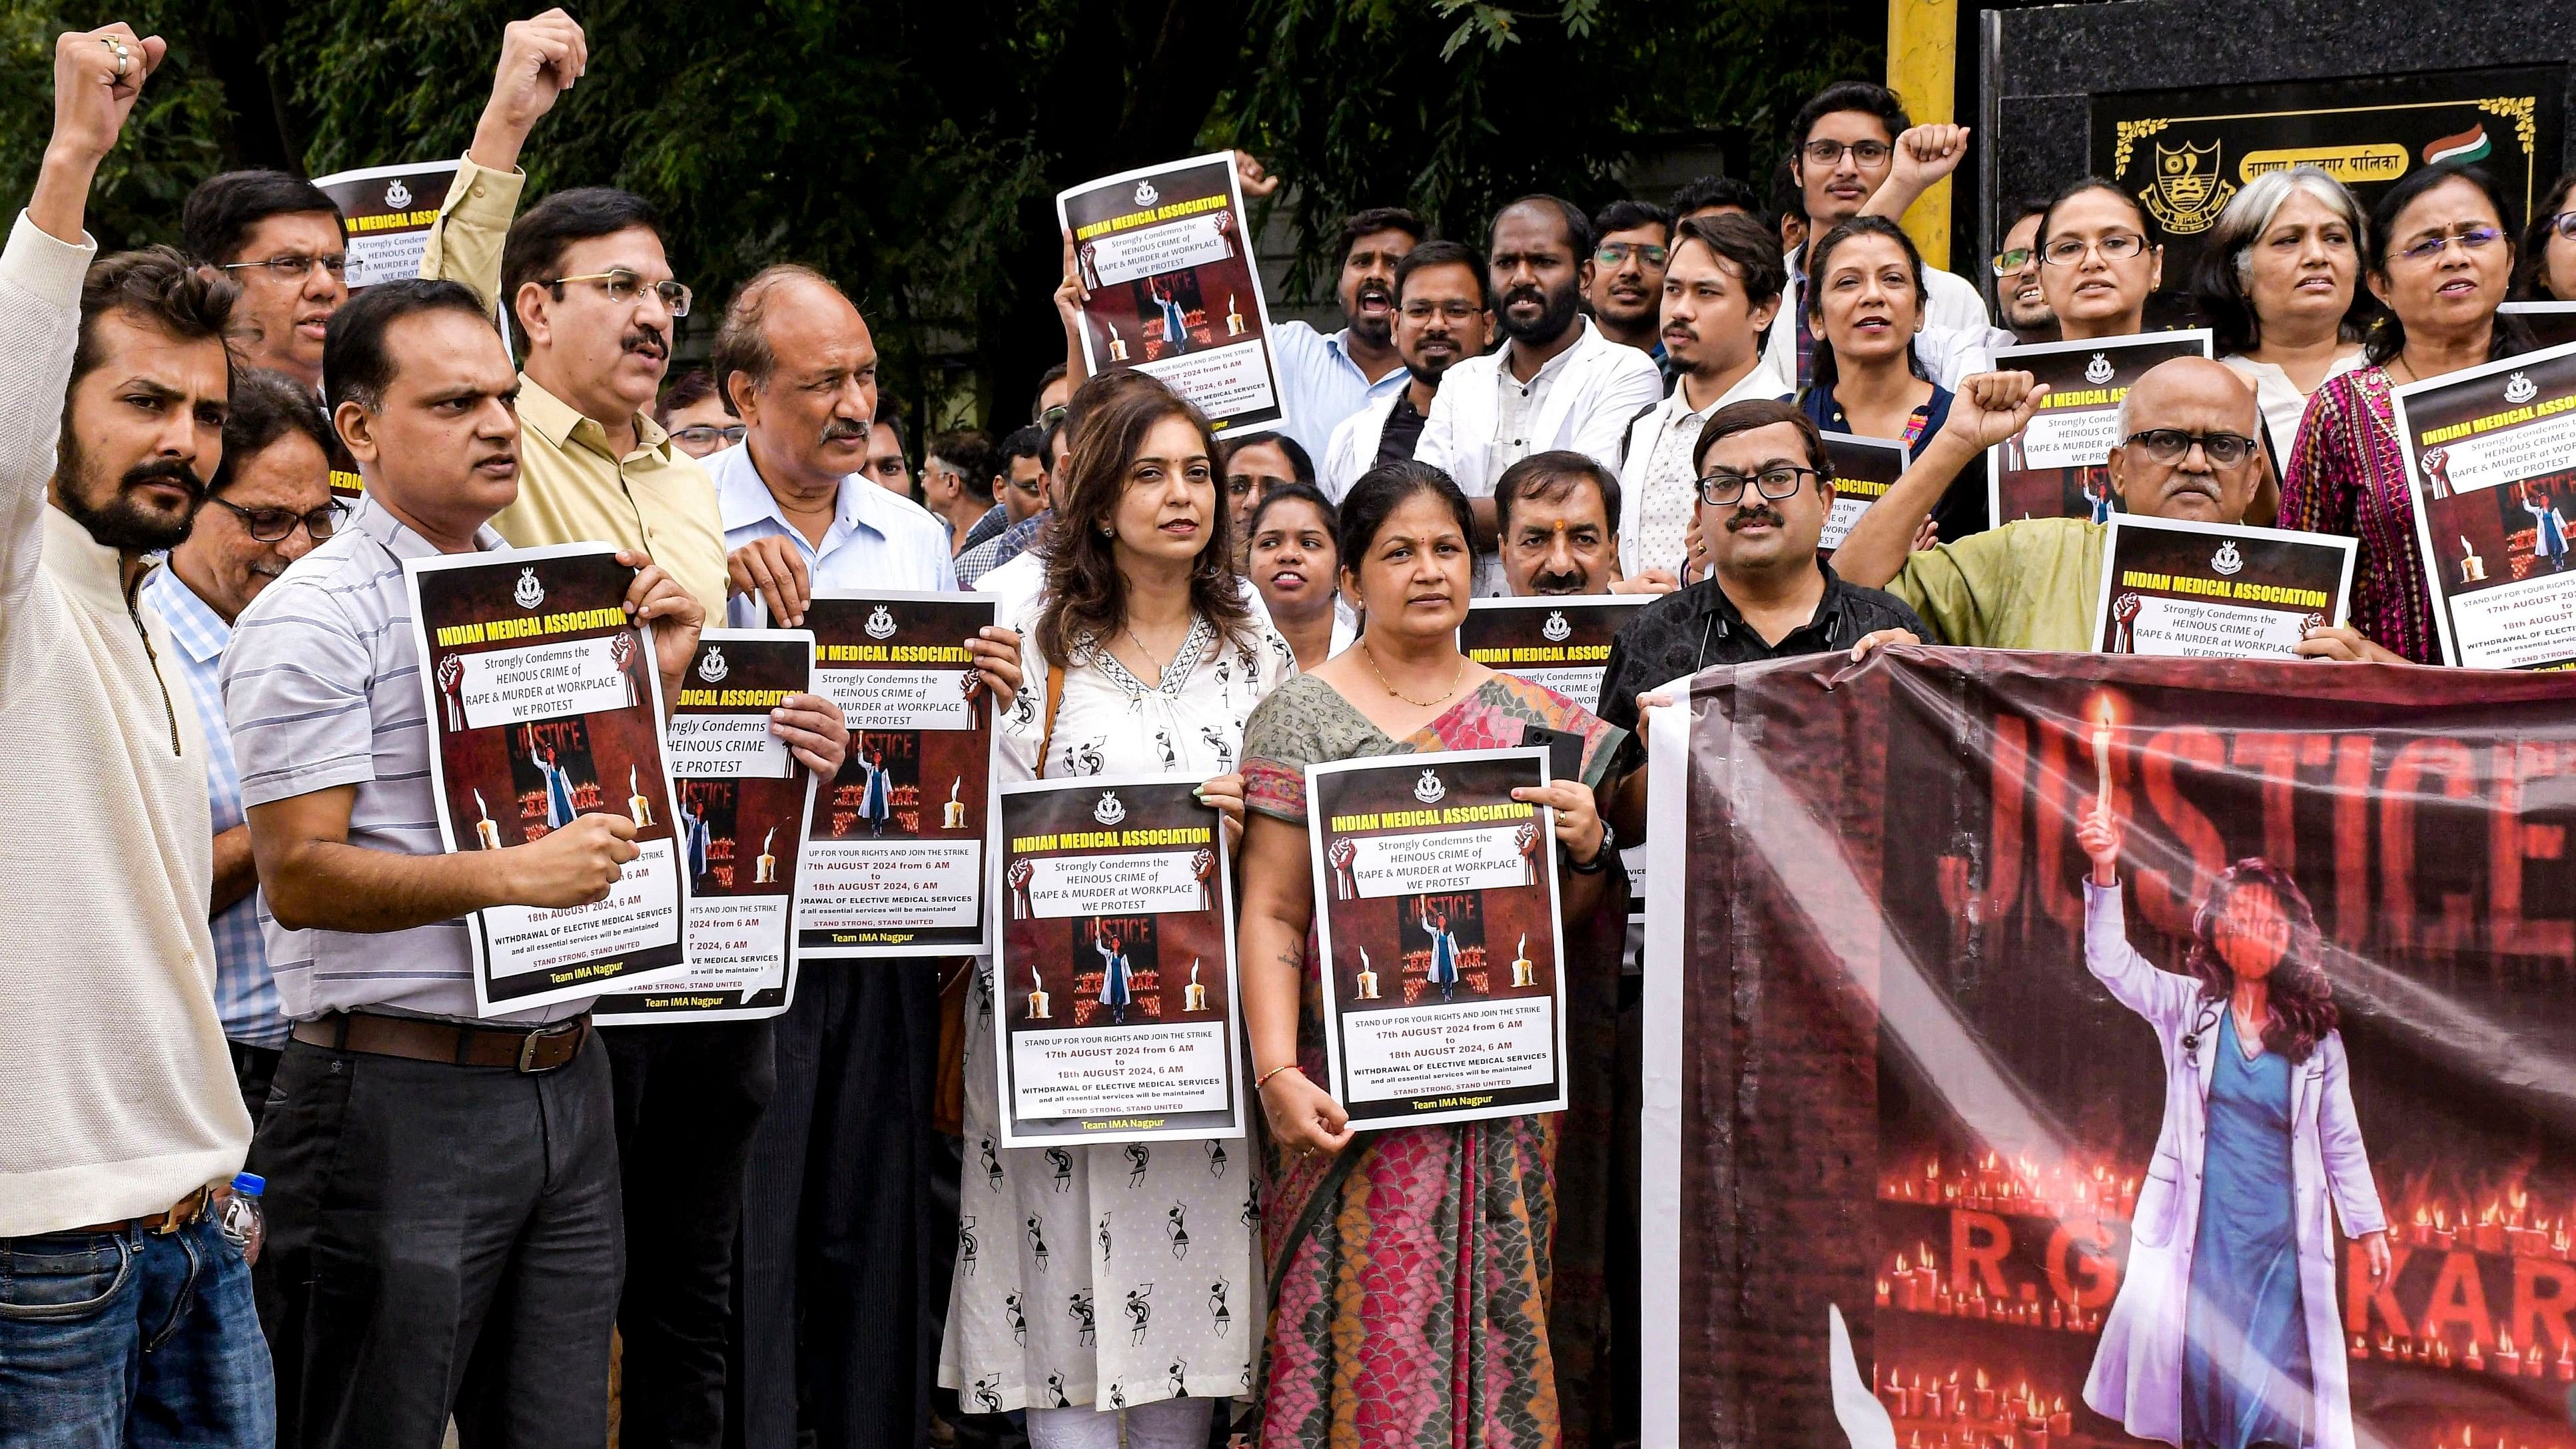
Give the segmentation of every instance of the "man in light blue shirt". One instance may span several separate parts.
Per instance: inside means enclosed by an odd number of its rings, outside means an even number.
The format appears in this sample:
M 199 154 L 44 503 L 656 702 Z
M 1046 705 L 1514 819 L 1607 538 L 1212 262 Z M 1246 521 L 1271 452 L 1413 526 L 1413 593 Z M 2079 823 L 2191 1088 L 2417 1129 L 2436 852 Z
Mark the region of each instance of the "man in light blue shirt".
M 1378 396 L 1403 388 L 1409 378 L 1394 343 L 1396 262 L 1428 236 L 1428 226 L 1414 213 L 1399 207 L 1378 207 L 1357 212 L 1345 221 L 1338 242 L 1336 294 L 1346 320 L 1346 328 L 1328 335 L 1297 319 L 1274 322 L 1270 333 L 1288 419 L 1285 431 L 1317 459 L 1325 456 L 1335 428 Z
M 224 458 L 188 535 L 143 585 L 142 601 L 161 617 L 176 647 L 173 662 L 206 726 L 206 761 L 215 866 L 210 923 L 216 961 L 216 1006 L 246 1107 L 256 1128 L 292 1024 L 282 1011 L 257 917 L 257 879 L 219 680 L 220 665 L 238 615 L 286 566 L 331 536 L 342 510 L 329 493 L 328 424 L 310 391 L 283 373 L 247 369 L 236 376 L 224 431 Z

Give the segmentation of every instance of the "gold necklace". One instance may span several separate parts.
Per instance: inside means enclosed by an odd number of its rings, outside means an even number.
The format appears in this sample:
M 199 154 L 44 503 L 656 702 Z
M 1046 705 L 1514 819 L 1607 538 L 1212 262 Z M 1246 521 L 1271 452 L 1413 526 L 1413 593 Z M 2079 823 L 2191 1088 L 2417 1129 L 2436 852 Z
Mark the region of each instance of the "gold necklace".
M 1443 693 L 1431 700 L 1418 700 L 1402 693 L 1388 679 L 1376 660 L 1373 648 L 1363 639 L 1360 646 L 1374 675 L 1391 696 L 1417 708 L 1430 708 L 1438 706 L 1454 695 L 1460 686 L 1468 659 L 1462 653 L 1451 683 Z

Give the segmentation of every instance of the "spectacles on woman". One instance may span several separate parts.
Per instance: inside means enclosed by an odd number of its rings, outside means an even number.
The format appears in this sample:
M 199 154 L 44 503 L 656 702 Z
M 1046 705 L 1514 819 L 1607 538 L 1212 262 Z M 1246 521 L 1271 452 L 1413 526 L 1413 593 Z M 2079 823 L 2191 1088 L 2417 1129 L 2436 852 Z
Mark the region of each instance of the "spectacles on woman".
M 2568 211 L 2556 214 L 2548 219 L 2549 226 L 2559 237 L 2576 241 L 2576 211 Z
M 1828 476 L 1812 468 L 1782 464 L 1766 468 L 1752 475 L 1724 469 L 1715 470 L 1698 480 L 1700 498 L 1707 506 L 1722 507 L 1736 505 L 1743 497 L 1748 483 L 1754 485 L 1763 499 L 1776 501 L 1795 496 L 1806 477 L 1824 478 Z
M 2045 263 L 2061 266 L 2079 265 L 2088 251 L 2097 251 L 2104 260 L 2110 262 L 2124 261 L 2141 255 L 2147 247 L 2147 239 L 2136 233 L 2116 232 L 2091 240 L 2074 237 L 2061 238 L 2048 244 L 2042 254 Z
M 254 540 L 271 543 L 284 541 L 300 523 L 316 544 L 329 540 L 347 511 L 346 505 L 335 499 L 323 508 L 300 514 L 292 510 L 279 508 L 245 508 L 217 495 L 208 500 L 229 510 L 241 518 L 245 528 Z
M 2124 440 L 2124 445 L 2140 446 L 2150 459 L 2160 464 L 2175 464 L 2183 460 L 2196 443 L 2212 465 L 2221 468 L 2234 468 L 2251 456 L 2257 445 L 2254 439 L 2230 432 L 2190 433 L 2177 429 L 2161 428 L 2138 431 Z
M 2445 235 L 2434 235 L 2423 238 L 2401 249 L 2398 255 L 2408 262 L 2429 262 L 2438 256 L 2455 241 L 2466 251 L 2480 250 L 2503 239 L 2504 233 L 2501 228 L 2488 225 L 2469 225 Z
M 612 304 L 622 304 L 636 300 L 649 285 L 639 275 L 627 270 L 619 269 L 601 273 L 554 278 L 541 283 L 551 289 L 558 289 L 570 282 L 598 283 Z M 674 318 L 689 315 L 692 298 L 691 288 L 674 280 L 650 283 L 648 289 L 659 297 Z
M 682 443 L 701 446 L 713 443 L 720 439 L 727 445 L 739 444 L 746 436 L 746 427 L 739 423 L 720 427 L 712 425 L 692 425 L 673 432 L 671 436 Z

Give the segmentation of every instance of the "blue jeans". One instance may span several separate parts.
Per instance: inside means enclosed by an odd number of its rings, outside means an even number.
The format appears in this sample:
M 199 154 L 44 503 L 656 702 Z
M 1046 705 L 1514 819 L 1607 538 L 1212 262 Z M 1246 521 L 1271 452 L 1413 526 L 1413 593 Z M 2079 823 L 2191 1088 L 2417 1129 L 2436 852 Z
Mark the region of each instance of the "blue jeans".
M 117 1234 L 57 1233 L 0 1240 L 0 1449 L 119 1449 L 123 1446 L 268 1449 L 276 1438 L 271 1365 L 253 1302 L 248 1267 L 210 1221 L 165 1236 L 133 1228 Z

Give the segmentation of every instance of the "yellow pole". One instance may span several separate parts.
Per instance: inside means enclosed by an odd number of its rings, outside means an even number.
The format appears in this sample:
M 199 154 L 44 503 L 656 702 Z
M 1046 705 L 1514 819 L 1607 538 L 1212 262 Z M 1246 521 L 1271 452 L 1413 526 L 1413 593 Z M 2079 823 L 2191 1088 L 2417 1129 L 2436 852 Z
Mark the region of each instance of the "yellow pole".
M 1958 25 L 1958 0 L 1888 0 L 1887 85 L 1899 95 L 1917 124 L 1947 122 L 1954 120 Z M 1954 174 L 1925 191 L 1905 213 L 1901 222 L 1931 268 L 1950 270 L 1951 214 Z

